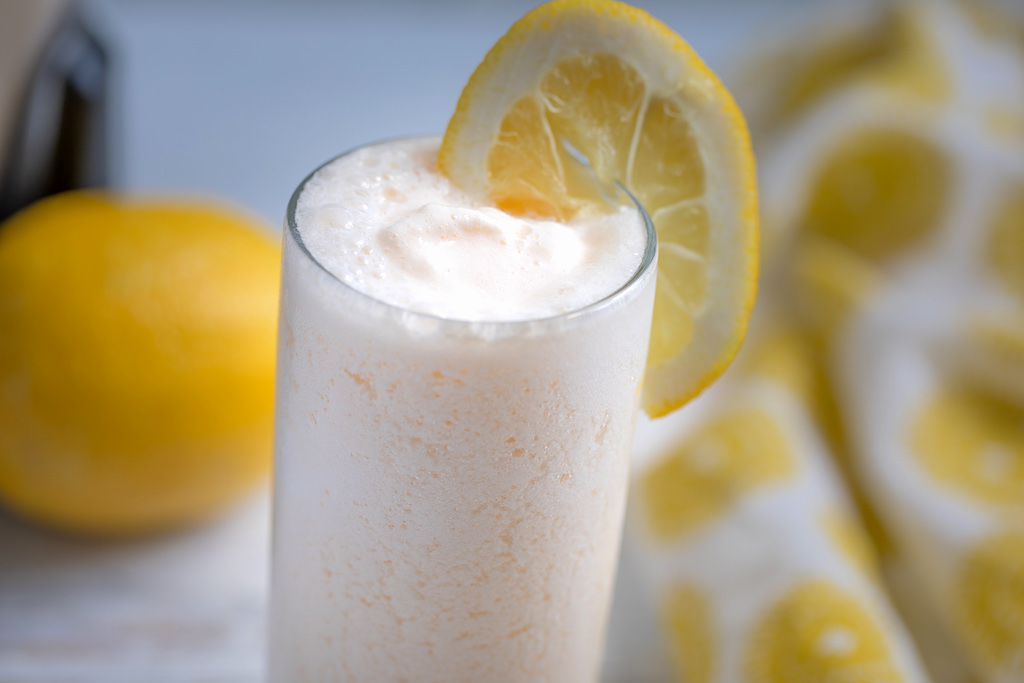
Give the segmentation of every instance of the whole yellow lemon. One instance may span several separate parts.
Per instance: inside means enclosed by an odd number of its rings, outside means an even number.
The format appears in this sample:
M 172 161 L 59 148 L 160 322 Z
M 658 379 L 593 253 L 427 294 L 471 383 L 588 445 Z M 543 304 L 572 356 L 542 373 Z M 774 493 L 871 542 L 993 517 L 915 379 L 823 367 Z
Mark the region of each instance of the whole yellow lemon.
M 150 531 L 196 520 L 226 505 L 264 477 L 271 462 L 276 322 L 279 282 L 279 248 L 271 236 L 245 217 L 211 205 L 159 200 L 126 200 L 105 194 L 72 192 L 48 198 L 20 212 L 0 226 L 0 497 L 6 506 L 24 516 L 75 532 L 110 535 Z

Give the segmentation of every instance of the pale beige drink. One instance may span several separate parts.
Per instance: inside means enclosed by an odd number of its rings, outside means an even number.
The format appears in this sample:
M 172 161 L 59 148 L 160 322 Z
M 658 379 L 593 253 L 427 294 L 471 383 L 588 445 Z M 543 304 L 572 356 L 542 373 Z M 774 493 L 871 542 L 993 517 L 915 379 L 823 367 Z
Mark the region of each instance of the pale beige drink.
M 625 500 L 628 464 L 649 335 L 655 282 L 655 238 L 647 217 L 629 208 L 603 229 L 578 225 L 578 237 L 509 217 L 483 207 L 447 206 L 457 195 L 436 197 L 410 213 L 388 214 L 420 190 L 408 186 L 420 170 L 434 183 L 428 160 L 438 141 L 396 142 L 338 160 L 298 188 L 289 208 L 285 237 L 280 333 L 270 656 L 270 681 L 594 681 L 598 675 Z M 322 264 L 332 249 L 351 254 L 350 269 Z M 475 292 L 463 300 L 454 293 L 432 298 L 423 288 Z M 363 237 L 361 225 L 387 213 L 387 221 Z M 398 266 L 401 258 L 415 259 L 420 247 L 429 263 Z M 320 193 L 330 181 L 342 188 L 335 197 Z M 392 168 L 390 153 L 415 158 Z M 391 233 L 403 247 L 387 251 Z M 413 287 L 394 279 L 422 277 Z M 392 280 L 375 291 L 374 280 Z

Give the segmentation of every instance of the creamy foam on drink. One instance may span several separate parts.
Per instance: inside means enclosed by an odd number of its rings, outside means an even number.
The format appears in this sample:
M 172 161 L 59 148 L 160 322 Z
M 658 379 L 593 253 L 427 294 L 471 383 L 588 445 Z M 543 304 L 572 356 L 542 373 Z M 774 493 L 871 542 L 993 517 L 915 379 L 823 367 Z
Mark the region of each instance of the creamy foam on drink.
M 609 214 L 594 214 L 566 223 L 512 216 L 457 189 L 436 167 L 438 139 L 419 139 L 390 142 L 363 148 L 325 165 L 306 185 L 298 201 L 296 219 L 307 248 L 322 265 L 347 284 L 375 298 L 400 307 L 448 318 L 491 321 L 541 318 L 579 309 L 618 290 L 639 267 L 646 243 L 645 225 L 636 207 L 620 207 Z

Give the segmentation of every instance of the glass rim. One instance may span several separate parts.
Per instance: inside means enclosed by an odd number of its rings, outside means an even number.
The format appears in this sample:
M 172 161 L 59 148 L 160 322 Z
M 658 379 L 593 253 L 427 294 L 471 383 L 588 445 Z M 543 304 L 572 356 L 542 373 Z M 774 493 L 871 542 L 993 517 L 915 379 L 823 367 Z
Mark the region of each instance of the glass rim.
M 657 235 L 652 219 L 637 198 L 620 184 L 616 183 L 617 187 L 632 201 L 642 217 L 646 236 L 644 252 L 636 269 L 624 283 L 609 294 L 582 307 L 552 315 L 505 320 L 470 319 L 447 317 L 394 304 L 366 293 L 345 282 L 326 267 L 312 254 L 303 239 L 295 217 L 298 201 L 308 182 L 327 166 L 344 157 L 366 148 L 403 140 L 417 140 L 440 139 L 431 135 L 412 135 L 381 139 L 354 147 L 331 158 L 319 165 L 302 180 L 291 195 L 286 210 L 286 228 L 303 255 L 310 262 L 326 277 L 348 295 L 368 305 L 394 314 L 430 322 L 437 325 L 496 329 L 503 331 L 538 325 L 545 325 L 579 320 L 613 307 L 631 294 L 654 266 L 658 247 Z

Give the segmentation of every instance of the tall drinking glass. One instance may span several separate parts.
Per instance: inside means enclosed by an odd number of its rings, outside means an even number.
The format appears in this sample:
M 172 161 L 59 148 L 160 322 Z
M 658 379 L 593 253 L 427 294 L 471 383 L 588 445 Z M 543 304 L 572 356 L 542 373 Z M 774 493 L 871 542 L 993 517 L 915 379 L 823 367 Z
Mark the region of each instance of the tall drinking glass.
M 332 276 L 307 250 L 295 208 L 308 177 L 290 199 L 285 225 L 278 371 L 269 675 L 270 681 L 552 681 L 574 683 L 597 680 L 623 519 L 629 457 L 647 351 L 655 285 L 656 238 L 646 213 L 647 245 L 639 268 L 616 292 L 580 310 L 548 318 L 511 322 L 449 320 L 400 308 L 369 297 Z

